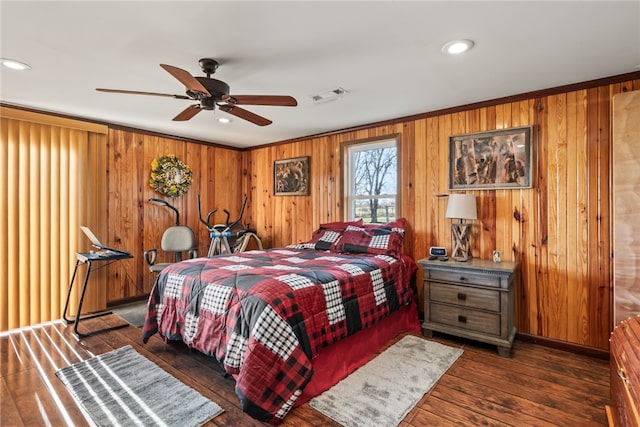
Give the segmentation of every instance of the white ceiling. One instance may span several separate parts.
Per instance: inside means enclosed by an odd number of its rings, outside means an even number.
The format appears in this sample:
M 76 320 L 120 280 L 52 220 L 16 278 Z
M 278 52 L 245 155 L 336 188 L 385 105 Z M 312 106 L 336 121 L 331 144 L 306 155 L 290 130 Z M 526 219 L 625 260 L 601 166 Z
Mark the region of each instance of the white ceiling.
M 0 102 L 238 147 L 254 146 L 533 91 L 640 70 L 640 1 L 512 1 L 443 1 L 313 1 L 227 1 L 102 1 L 1 1 L 1 57 L 24 61 L 33 68 L 22 72 L 1 68 Z M 297 99 L 298 107 L 243 106 L 274 121 L 263 128 L 219 111 L 203 111 L 188 122 L 175 122 L 171 119 L 194 101 L 150 96 L 102 93 L 95 91 L 97 87 L 184 95 L 184 86 L 158 65 L 169 64 L 203 77 L 197 61 L 207 56 L 222 63 L 214 77 L 231 85 L 231 94 L 290 95 Z M 474 39 L 476 48 L 459 57 L 445 56 L 440 49 L 445 42 L 460 38 Z M 341 100 L 315 104 L 310 96 L 340 87 L 348 91 Z M 216 122 L 219 115 L 234 119 L 229 125 Z

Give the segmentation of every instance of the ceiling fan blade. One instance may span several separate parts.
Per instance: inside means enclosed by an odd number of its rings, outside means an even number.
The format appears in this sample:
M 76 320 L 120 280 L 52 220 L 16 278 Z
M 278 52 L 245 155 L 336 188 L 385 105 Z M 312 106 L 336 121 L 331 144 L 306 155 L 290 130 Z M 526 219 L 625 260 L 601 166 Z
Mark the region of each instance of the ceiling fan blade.
M 296 99 L 290 96 L 264 95 L 224 95 L 221 100 L 231 104 L 254 105 L 283 106 L 297 106 L 297 102 Z
M 191 74 L 184 70 L 173 66 L 164 64 L 160 64 L 160 66 L 181 82 L 186 88 L 188 90 L 205 94 L 207 97 L 211 95 L 207 89 L 194 77 Z
M 166 97 L 170 97 L 178 99 L 192 99 L 185 95 L 180 95 L 160 93 L 152 92 L 134 91 L 124 90 L 110 89 L 100 88 L 96 88 L 96 91 L 111 93 L 131 94 L 144 95 L 159 96 Z
M 259 126 L 264 126 L 268 125 L 272 123 L 272 121 L 265 118 L 249 111 L 233 105 L 227 104 L 218 105 L 220 110 L 228 113 L 240 118 L 251 122 Z
M 201 111 L 202 111 L 202 109 L 199 104 L 195 104 L 188 107 L 177 115 L 177 116 L 172 119 L 174 121 L 185 121 L 189 120 Z

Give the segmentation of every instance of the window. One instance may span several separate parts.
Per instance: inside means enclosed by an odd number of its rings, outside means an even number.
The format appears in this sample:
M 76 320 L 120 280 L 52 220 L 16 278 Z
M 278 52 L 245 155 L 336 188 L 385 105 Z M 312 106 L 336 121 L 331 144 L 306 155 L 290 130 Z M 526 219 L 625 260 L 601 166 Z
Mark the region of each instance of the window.
M 349 221 L 362 218 L 365 223 L 386 223 L 394 220 L 399 216 L 398 189 L 398 172 L 399 168 L 398 155 L 398 148 L 399 144 L 396 138 L 389 139 L 348 144 L 344 147 L 345 169 L 344 181 L 345 185 L 345 199 L 346 215 Z

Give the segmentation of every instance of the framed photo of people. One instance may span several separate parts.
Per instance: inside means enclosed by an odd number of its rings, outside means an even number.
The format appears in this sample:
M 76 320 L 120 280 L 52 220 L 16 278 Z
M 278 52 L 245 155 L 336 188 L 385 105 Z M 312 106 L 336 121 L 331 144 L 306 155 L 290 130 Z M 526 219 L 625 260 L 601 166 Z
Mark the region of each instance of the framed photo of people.
M 531 143 L 532 127 L 521 127 L 508 129 L 454 136 L 449 137 L 449 190 L 471 189 L 500 189 L 531 188 L 533 180 L 533 153 Z

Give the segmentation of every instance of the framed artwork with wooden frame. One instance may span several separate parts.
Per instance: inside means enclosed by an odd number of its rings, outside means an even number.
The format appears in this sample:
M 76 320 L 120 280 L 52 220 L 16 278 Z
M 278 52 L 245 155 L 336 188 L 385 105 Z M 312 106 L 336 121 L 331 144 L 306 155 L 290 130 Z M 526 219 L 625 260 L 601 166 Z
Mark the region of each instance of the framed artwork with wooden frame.
M 274 161 L 274 193 L 276 196 L 283 195 L 309 195 L 309 156 Z
M 515 128 L 453 136 L 449 137 L 449 190 L 509 189 L 524 188 L 531 188 L 533 180 L 533 154 L 531 142 L 532 127 Z

